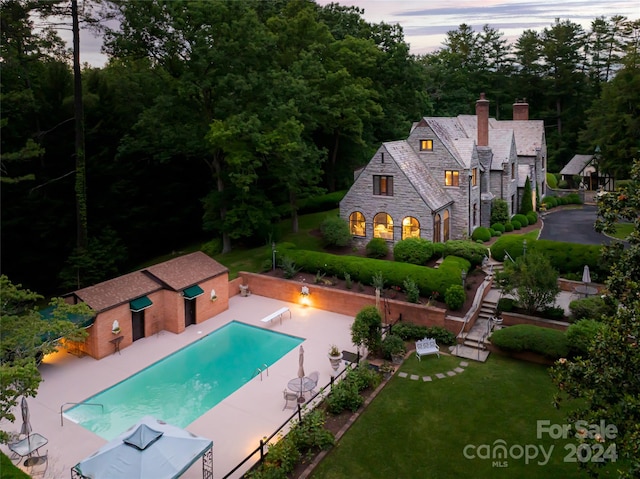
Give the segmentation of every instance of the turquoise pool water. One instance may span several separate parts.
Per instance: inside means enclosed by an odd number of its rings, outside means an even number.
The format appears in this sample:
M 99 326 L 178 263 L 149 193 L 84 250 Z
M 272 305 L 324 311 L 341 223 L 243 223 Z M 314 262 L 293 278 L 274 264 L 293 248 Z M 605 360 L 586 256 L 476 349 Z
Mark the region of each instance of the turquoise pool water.
M 119 383 L 85 400 L 84 403 L 104 404 L 104 412 L 98 407 L 83 404 L 77 405 L 65 412 L 67 417 L 107 440 L 112 439 L 127 429 L 145 415 L 151 415 L 179 427 L 185 427 L 252 379 L 257 368 L 263 368 L 263 364 L 270 366 L 301 343 L 304 339 L 259 328 L 236 321 L 232 321 L 219 329 L 133 375 Z

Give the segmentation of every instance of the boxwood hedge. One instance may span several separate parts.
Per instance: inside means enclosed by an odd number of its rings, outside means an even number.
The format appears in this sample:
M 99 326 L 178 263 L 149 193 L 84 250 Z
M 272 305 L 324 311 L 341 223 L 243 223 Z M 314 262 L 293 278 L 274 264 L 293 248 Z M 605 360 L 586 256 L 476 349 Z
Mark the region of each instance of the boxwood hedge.
M 393 250 L 394 260 L 400 262 L 409 263 L 419 265 L 425 265 L 431 258 L 434 254 L 434 247 L 432 242 L 422 238 L 407 238 L 396 243 Z
M 515 220 L 516 221 L 523 227 L 529 226 L 529 222 L 527 216 L 523 214 L 517 214 L 512 217 L 512 224 Z
M 528 351 L 540 354 L 547 358 L 556 359 L 567 356 L 569 351 L 568 342 L 564 332 L 557 330 L 530 325 L 515 325 L 495 331 L 490 337 L 491 342 L 498 347 L 503 350 L 511 352 L 521 352 Z
M 334 255 L 326 253 L 290 248 L 283 248 L 284 244 L 280 244 L 278 255 L 287 256 L 293 260 L 301 271 L 312 273 L 320 272 L 330 276 L 343 277 L 347 272 L 350 276 L 352 281 L 358 281 L 364 284 L 371 284 L 374 275 L 380 272 L 385 280 L 385 285 L 403 287 L 403 283 L 406 278 L 412 278 L 416 283 L 420 291 L 421 296 L 430 296 L 435 290 L 443 298 L 448 287 L 454 284 L 459 284 L 462 270 L 469 270 L 470 262 L 463 258 L 451 255 L 447 256 L 437 269 L 405 263 L 401 263 L 384 260 L 342 255 Z M 473 246 L 477 246 L 472 243 L 466 242 Z

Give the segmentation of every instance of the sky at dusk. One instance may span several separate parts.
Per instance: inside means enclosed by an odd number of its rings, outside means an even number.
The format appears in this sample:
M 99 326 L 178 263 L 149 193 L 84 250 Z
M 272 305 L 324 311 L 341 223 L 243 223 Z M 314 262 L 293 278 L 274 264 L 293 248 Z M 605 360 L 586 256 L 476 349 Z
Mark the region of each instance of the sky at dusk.
M 510 43 L 515 41 L 525 29 L 540 31 L 552 25 L 557 17 L 563 20 L 568 19 L 581 25 L 585 30 L 589 30 L 591 21 L 600 16 L 611 17 L 615 15 L 622 15 L 632 19 L 640 18 L 640 0 L 609 0 L 605 1 L 583 0 L 463 0 L 337 0 L 338 4 L 356 6 L 365 10 L 363 17 L 370 23 L 380 23 L 399 24 L 403 29 L 406 41 L 410 46 L 412 54 L 426 54 L 441 47 L 447 31 L 456 30 L 461 23 L 466 23 L 479 32 L 485 23 L 502 32 Z M 81 35 L 81 62 L 87 62 L 94 66 L 103 66 L 107 58 L 100 53 L 101 39 L 93 37 L 89 32 L 84 31 Z M 70 32 L 61 31 L 61 36 L 70 42 Z M 319 5 L 331 4 L 331 0 L 316 0 Z

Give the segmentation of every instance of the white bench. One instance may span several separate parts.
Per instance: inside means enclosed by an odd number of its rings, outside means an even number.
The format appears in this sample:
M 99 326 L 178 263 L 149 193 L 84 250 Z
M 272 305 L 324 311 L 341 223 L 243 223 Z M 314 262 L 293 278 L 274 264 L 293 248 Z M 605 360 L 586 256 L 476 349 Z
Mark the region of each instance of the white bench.
M 288 312 L 289 314 L 290 319 L 291 317 L 291 313 L 289 309 L 290 308 L 284 307 L 280 309 L 262 319 L 261 321 L 265 323 L 269 323 L 273 321 L 274 319 L 279 318 L 280 320 L 280 325 L 282 322 L 282 318 L 283 314 Z
M 436 354 L 439 359 L 439 347 L 436 343 L 436 340 L 431 338 L 425 338 L 420 340 L 415 343 L 416 347 L 416 355 L 419 361 L 421 360 L 421 356 L 433 354 Z

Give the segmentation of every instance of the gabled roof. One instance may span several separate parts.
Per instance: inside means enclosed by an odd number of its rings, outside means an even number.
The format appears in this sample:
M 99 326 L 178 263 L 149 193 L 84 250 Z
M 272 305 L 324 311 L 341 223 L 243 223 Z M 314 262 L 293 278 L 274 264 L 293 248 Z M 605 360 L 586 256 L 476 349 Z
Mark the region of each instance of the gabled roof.
M 475 143 L 475 139 L 468 136 L 463 127 L 459 122 L 457 118 L 439 117 L 426 117 L 422 119 L 433 131 L 436 136 L 441 140 L 443 144 L 462 168 L 470 169 L 471 160 Z
M 425 164 L 422 162 L 414 150 L 407 141 L 403 140 L 383 143 L 383 146 L 416 190 L 429 209 L 433 211 L 437 211 L 453 201 L 450 197 L 438 182 L 433 178 Z
M 228 269 L 202 252 L 195 252 L 166 261 L 135 272 L 129 273 L 95 285 L 78 290 L 73 293 L 77 298 L 86 303 L 97 313 L 120 305 L 163 289 L 172 289 L 176 292 L 227 272 Z
M 537 156 L 537 149 L 542 149 L 542 141 L 544 137 L 544 122 L 540 120 L 512 121 L 514 120 L 504 121 L 500 121 L 490 118 L 489 121 L 490 131 L 492 128 L 501 129 L 509 129 L 514 131 L 518 156 Z
M 585 167 L 589 165 L 593 159 L 595 155 L 582 155 L 576 154 L 569 162 L 560 172 L 561 175 L 578 175 L 583 171 Z
M 203 281 L 220 275 L 228 271 L 228 269 L 201 251 L 178 257 L 146 268 L 145 271 L 160 281 L 165 285 L 174 290 L 178 291 Z

